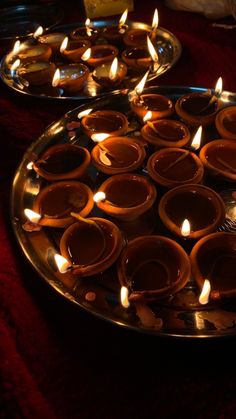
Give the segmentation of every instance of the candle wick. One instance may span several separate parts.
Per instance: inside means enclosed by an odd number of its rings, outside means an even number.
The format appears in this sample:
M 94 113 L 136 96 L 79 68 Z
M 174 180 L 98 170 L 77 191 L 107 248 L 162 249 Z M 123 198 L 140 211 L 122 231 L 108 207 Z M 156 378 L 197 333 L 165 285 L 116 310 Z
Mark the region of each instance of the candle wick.
M 217 94 L 213 94 L 210 99 L 206 106 L 205 106 L 197 112 L 194 114 L 198 115 L 202 114 L 204 112 L 209 109 L 209 107 L 215 103 L 216 101 L 217 103 L 218 97 L 215 95 Z
M 178 163 L 183 160 L 190 154 L 189 151 L 184 152 L 186 153 L 180 154 L 182 155 L 178 157 L 175 161 L 171 162 L 168 166 L 163 169 L 163 172 L 167 172 L 167 171 Z
M 108 149 L 103 145 L 105 144 L 99 143 L 98 144 L 99 148 L 104 152 L 111 158 L 116 162 L 121 164 L 124 163 L 123 161 L 118 159 L 116 155 L 114 154 Z

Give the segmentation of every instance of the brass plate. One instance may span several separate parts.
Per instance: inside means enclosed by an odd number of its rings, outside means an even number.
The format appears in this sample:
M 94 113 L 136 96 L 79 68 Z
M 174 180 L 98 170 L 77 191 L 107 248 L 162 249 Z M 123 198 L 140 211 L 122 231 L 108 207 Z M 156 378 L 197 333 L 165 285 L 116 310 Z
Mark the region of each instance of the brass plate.
M 200 291 L 196 289 L 193 279 L 189 282 L 185 288 L 174 296 L 159 302 L 153 303 L 151 307 L 157 318 L 161 318 L 163 322 L 162 329 L 158 328 L 158 321 L 156 326 L 145 325 L 144 319 L 136 310 L 134 306 L 126 310 L 119 303 L 119 285 L 116 275 L 115 268 L 111 268 L 103 274 L 99 275 L 95 278 L 77 279 L 70 273 L 62 275 L 56 269 L 53 256 L 57 250 L 58 236 L 62 233 L 46 227 L 38 232 L 27 233 L 22 227 L 26 220 L 23 212 L 25 207 L 30 208 L 44 181 L 33 170 L 29 170 L 27 166 L 31 161 L 34 154 L 38 155 L 50 146 L 77 140 L 81 144 L 86 144 L 86 136 L 82 134 L 81 129 L 77 127 L 75 138 L 68 136 L 68 122 L 78 121 L 77 114 L 82 111 L 89 108 L 98 109 L 109 109 L 118 110 L 129 115 L 130 108 L 127 94 L 114 94 L 79 107 L 71 111 L 58 121 L 54 123 L 33 143 L 24 156 L 15 176 L 12 189 L 11 204 L 11 217 L 14 230 L 20 246 L 28 260 L 42 278 L 67 299 L 100 318 L 114 324 L 138 331 L 156 335 L 183 338 L 216 338 L 236 335 L 236 307 L 235 300 L 201 306 L 196 302 Z M 167 96 L 175 100 L 181 95 L 194 91 L 205 91 L 205 88 L 183 87 L 163 87 L 146 88 L 146 92 L 156 92 Z M 223 92 L 222 96 L 226 106 L 236 103 L 236 95 L 229 92 Z M 94 302 L 87 301 L 85 296 L 88 291 L 96 292 L 96 298 Z M 231 197 L 228 184 L 223 184 L 223 189 L 229 191 L 223 195 Z M 97 173 L 93 167 L 89 175 L 93 178 Z M 95 210 L 91 215 L 97 215 Z M 140 308 L 145 310 L 146 306 Z M 133 120 L 131 125 L 135 125 Z

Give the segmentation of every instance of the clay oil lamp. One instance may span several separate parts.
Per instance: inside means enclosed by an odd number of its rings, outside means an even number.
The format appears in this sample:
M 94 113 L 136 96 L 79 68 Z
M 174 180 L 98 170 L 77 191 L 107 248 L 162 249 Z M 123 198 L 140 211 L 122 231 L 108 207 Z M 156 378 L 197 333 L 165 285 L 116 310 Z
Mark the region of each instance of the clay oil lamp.
M 145 29 L 140 27 L 138 28 L 132 28 L 126 31 L 124 35 L 123 40 L 124 44 L 128 47 L 134 47 L 145 46 L 147 41 L 147 36 L 149 36 L 153 42 L 156 38 L 156 36 L 158 24 L 158 13 L 156 8 L 153 17 L 152 26 L 151 30 Z
M 189 141 L 191 137 L 190 131 L 187 126 L 183 123 L 179 121 L 175 120 L 163 119 L 151 121 L 148 120 L 146 124 L 142 127 L 141 132 L 142 136 L 151 144 L 157 148 L 166 147 L 182 147 L 186 145 Z
M 194 246 L 191 252 L 190 257 L 192 269 L 192 274 L 200 289 L 203 287 L 205 280 L 209 281 L 211 286 L 210 299 L 217 300 L 223 298 L 236 297 L 236 236 L 234 233 L 216 232 L 217 233 L 210 234 L 200 239 Z
M 195 92 L 187 94 L 183 96 L 178 99 L 175 106 L 176 112 L 182 120 L 190 125 L 195 126 L 203 125 L 204 126 L 214 123 L 216 115 L 219 110 L 221 106 L 220 95 L 222 91 L 222 80 L 220 77 L 217 82 L 216 87 L 214 93 L 209 92 Z
M 200 183 L 203 177 L 204 171 L 203 165 L 200 159 L 196 155 L 195 153 L 179 148 L 170 147 L 168 148 L 163 148 L 151 155 L 148 161 L 147 165 L 147 169 L 150 176 L 154 181 L 166 188 L 170 189 L 183 184 L 196 183 Z
M 91 22 L 89 18 L 87 18 L 85 22 L 85 26 L 79 27 L 73 30 L 70 34 L 70 38 L 73 40 L 79 40 L 84 39 L 89 40 L 92 44 L 97 39 L 100 34 L 99 29 L 94 27 Z
M 43 34 L 37 38 L 37 39 L 40 44 L 49 46 L 52 49 L 53 53 L 58 52 L 63 41 L 66 36 L 65 33 L 57 32 L 49 32 L 51 33 L 47 33 Z
M 105 27 L 102 33 L 102 37 L 106 39 L 110 44 L 115 45 L 120 45 L 121 42 L 124 34 L 129 26 L 125 24 L 128 14 L 128 9 L 126 9 L 122 15 L 119 21 L 118 25 L 114 25 L 108 26 Z
M 88 40 L 70 40 L 70 42 L 67 36 L 63 41 L 60 47 L 60 51 L 62 55 L 63 56 L 69 61 L 77 63 L 81 60 L 81 57 L 84 53 L 91 45 L 90 41 Z
M 144 146 L 140 143 L 135 142 L 135 141 L 128 137 L 110 137 L 100 142 L 93 148 L 91 155 L 94 166 L 100 171 L 109 175 L 134 171 L 141 166 L 145 158 L 146 154 Z
M 46 179 L 50 181 L 54 181 L 66 179 L 73 179 L 80 178 L 84 174 L 88 167 L 90 163 L 90 155 L 89 151 L 85 148 L 80 146 L 69 144 L 63 144 L 59 145 L 52 146 L 40 155 L 39 159 L 34 162 L 33 167 L 36 172 L 41 176 Z
M 61 254 L 67 262 L 68 270 L 72 269 L 72 273 L 81 277 L 88 276 L 103 272 L 111 266 L 117 259 L 123 247 L 123 241 L 121 233 L 117 226 L 110 221 L 103 218 L 88 218 L 86 219 L 79 217 L 79 221 L 73 224 L 67 228 L 61 238 L 60 245 Z
M 191 270 L 189 257 L 184 250 L 179 244 L 172 240 L 163 236 L 154 236 L 142 236 L 131 241 L 128 244 L 123 250 L 120 257 L 118 267 L 118 274 L 121 285 L 128 288 L 129 292 L 129 302 L 157 300 L 166 297 L 170 296 L 183 288 L 189 279 Z
M 89 71 L 88 67 L 81 63 L 76 63 L 60 66 L 54 73 L 52 84 L 53 87 L 59 87 L 63 89 L 67 93 L 75 93 L 81 90 L 89 76 Z
M 23 64 L 21 64 L 18 68 L 18 73 L 19 77 L 25 80 L 31 85 L 36 86 L 40 86 L 52 82 L 53 76 L 55 72 L 56 68 L 54 63 L 46 61 L 30 61 Z
M 123 135 L 127 132 L 128 126 L 128 121 L 125 115 L 117 111 L 107 110 L 99 110 L 88 114 L 84 116 L 81 121 L 81 125 L 83 130 L 87 136 L 91 138 L 95 134 L 102 133 L 106 133 L 110 136 L 119 136 Z
M 89 48 L 85 51 L 81 58 L 85 63 L 92 67 L 96 67 L 102 65 L 102 64 L 111 62 L 117 56 L 119 52 L 117 48 L 115 46 L 107 44 L 108 45 L 102 44 L 98 45 L 96 45 Z
M 169 231 L 180 237 L 184 237 L 188 239 L 197 239 L 210 233 L 215 231 L 225 218 L 225 209 L 224 204 L 221 198 L 214 190 L 199 184 L 188 184 L 175 187 L 164 194 L 160 201 L 158 211 L 159 211 L 159 215 L 163 223 Z M 188 228 L 185 227 L 187 223 Z
M 141 71 L 146 69 L 150 67 L 152 63 L 152 59 L 148 50 L 146 46 L 139 46 L 135 47 L 129 48 L 122 52 L 122 59 L 129 68 L 131 68 L 136 71 Z
M 173 102 L 168 98 L 162 95 L 151 93 L 147 93 L 149 94 L 144 94 L 136 95 L 130 103 L 131 108 L 134 113 L 142 120 L 146 117 L 147 112 L 151 111 L 151 115 L 148 119 L 150 121 L 163 118 L 167 118 L 174 113 L 174 109 Z
M 47 61 L 51 58 L 52 50 L 50 46 L 41 44 L 37 44 L 35 45 L 28 45 L 24 48 L 20 48 L 18 55 L 19 58 L 22 63 L 26 63 L 32 61 Z
M 119 61 L 118 60 L 116 56 L 112 62 L 113 63 L 105 63 L 95 68 L 92 74 L 93 79 L 99 84 L 104 87 L 109 88 L 114 88 L 119 85 L 121 84 L 127 73 L 127 67 L 123 62 Z
M 232 140 L 236 140 L 236 106 L 232 106 L 223 109 L 220 111 L 218 113 L 215 120 L 215 124 L 218 132 L 220 134 L 221 138 L 231 139 Z
M 124 174 L 118 174 L 110 177 L 101 184 L 98 191 L 99 197 L 97 200 L 95 195 L 94 199 L 100 209 L 110 216 L 126 221 L 130 220 L 134 220 L 149 210 L 155 202 L 156 196 L 156 190 L 154 186 L 146 177 L 135 174 L 128 173 Z
M 37 196 L 33 205 L 33 210 L 41 216 L 39 223 L 40 225 L 54 227 L 66 227 L 76 220 L 73 216 L 73 212 L 82 217 L 86 217 L 91 211 L 94 205 L 93 194 L 89 187 L 81 182 L 67 180 L 69 181 L 62 181 L 54 183 L 42 189 Z
M 220 139 L 207 143 L 201 150 L 199 155 L 202 162 L 206 169 L 211 175 L 216 176 L 225 180 L 232 181 L 236 181 L 236 143 L 234 140 L 230 140 Z

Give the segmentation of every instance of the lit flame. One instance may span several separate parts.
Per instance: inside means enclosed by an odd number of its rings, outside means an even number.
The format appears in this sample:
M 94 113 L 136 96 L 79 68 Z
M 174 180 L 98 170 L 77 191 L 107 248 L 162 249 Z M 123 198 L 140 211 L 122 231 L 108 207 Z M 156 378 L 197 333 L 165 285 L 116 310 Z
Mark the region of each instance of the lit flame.
M 219 95 L 222 93 L 223 84 L 222 77 L 218 77 L 220 78 L 218 79 L 215 87 L 215 92 L 218 96 Z
M 145 74 L 141 80 L 135 88 L 135 92 L 137 95 L 141 95 L 142 92 L 144 88 L 147 78 L 149 74 L 149 69 Z
M 19 59 L 15 60 L 15 62 L 11 65 L 11 69 L 10 69 L 13 73 L 20 65 L 20 60 Z
M 21 41 L 17 40 L 14 45 L 12 52 L 15 56 L 19 51 L 20 49 L 20 42 Z
M 130 305 L 128 297 L 129 291 L 128 293 L 128 288 L 124 286 L 122 286 L 120 292 L 120 298 L 121 304 L 124 308 L 128 308 Z
M 157 29 L 159 21 L 158 13 L 157 9 L 155 9 L 152 22 L 152 31 L 155 31 Z
M 71 266 L 71 265 L 66 258 L 65 258 L 59 254 L 55 254 L 54 257 L 55 262 L 60 273 L 66 273 Z
M 89 60 L 89 59 L 91 56 L 91 48 L 88 48 L 81 57 L 82 60 L 85 61 Z
M 147 121 L 152 119 L 152 111 L 147 111 L 147 112 L 143 118 L 143 122 L 146 123 Z
M 183 237 L 188 237 L 190 233 L 190 224 L 188 220 L 189 219 L 185 219 L 183 222 L 181 229 L 181 233 Z
M 26 167 L 28 170 L 32 170 L 34 165 L 34 164 L 32 161 L 28 163 Z
M 30 222 L 37 224 L 41 218 L 41 215 L 27 208 L 27 209 L 24 210 L 24 213 L 26 217 L 27 217 Z
M 125 24 L 128 14 L 128 7 L 123 13 L 121 16 L 120 20 L 119 21 L 119 27 L 121 27 Z
M 192 141 L 191 146 L 194 150 L 198 150 L 200 148 L 201 142 L 202 130 L 202 126 L 199 126 L 199 127 L 196 132 Z
M 118 60 L 116 56 L 112 62 L 109 72 L 109 77 L 111 80 L 115 80 L 117 75 L 118 65 Z
M 66 49 L 68 45 L 68 37 L 65 37 L 61 44 L 60 48 L 60 52 L 63 53 Z
M 211 291 L 211 285 L 209 280 L 207 279 L 205 279 L 200 296 L 199 297 L 199 303 L 203 305 L 207 304 L 209 300 L 209 296 Z
M 88 36 L 92 36 L 92 30 L 90 26 L 91 22 L 89 18 L 87 18 L 85 22 L 86 32 Z
M 101 142 L 103 141 L 111 135 L 107 133 L 95 133 L 91 135 L 91 139 L 95 142 Z
M 100 192 L 95 193 L 93 197 L 94 202 L 99 203 L 97 202 L 104 201 L 106 198 L 106 196 L 104 192 L 100 191 Z
M 52 82 L 52 86 L 54 87 L 58 86 L 60 79 L 60 71 L 61 70 L 57 69 L 56 70 L 53 77 Z
M 158 55 L 149 37 L 147 35 L 147 41 L 148 49 L 152 59 L 155 63 L 158 63 Z
M 76 116 L 80 119 L 83 118 L 85 116 L 89 115 L 92 111 L 94 109 L 90 108 L 92 109 L 87 109 L 83 111 L 82 111 Z
M 43 27 L 41 26 L 39 26 L 36 30 L 33 35 L 34 38 L 37 38 L 43 34 Z

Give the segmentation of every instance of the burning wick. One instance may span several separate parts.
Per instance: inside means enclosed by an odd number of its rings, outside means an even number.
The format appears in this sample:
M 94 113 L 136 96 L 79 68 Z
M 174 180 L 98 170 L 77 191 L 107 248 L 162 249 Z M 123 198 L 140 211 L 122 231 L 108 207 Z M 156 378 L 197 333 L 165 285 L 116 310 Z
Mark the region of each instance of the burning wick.
M 96 193 L 95 193 L 93 197 L 94 202 L 97 203 L 101 201 L 105 201 L 106 197 L 106 194 L 104 192 L 100 191 Z
M 122 33 L 120 34 L 124 33 L 126 28 L 125 27 L 125 23 L 127 19 L 128 13 L 128 9 L 126 9 L 121 16 L 121 18 L 120 18 L 118 27 L 119 29 L 119 33 Z
M 208 279 L 205 279 L 200 296 L 199 297 L 199 302 L 202 306 L 203 305 L 207 304 L 209 300 L 209 296 L 211 291 L 211 287 L 210 282 Z
M 55 262 L 60 273 L 64 274 L 65 273 L 69 271 L 72 267 L 68 260 L 59 254 L 55 254 L 54 256 Z
M 205 107 L 201 109 L 200 114 L 205 111 L 215 102 L 220 98 L 222 92 L 223 84 L 222 77 L 219 77 L 216 84 L 214 93 L 211 97 L 208 103 Z
M 152 32 L 154 32 L 154 35 L 156 33 L 159 21 L 158 11 L 159 10 L 155 9 L 152 22 Z
M 33 35 L 33 38 L 37 39 L 37 38 L 43 34 L 43 27 L 41 26 L 39 26 L 36 30 Z
M 145 74 L 141 80 L 135 88 L 134 90 L 134 94 L 140 96 L 142 93 L 146 82 L 149 74 L 149 69 Z
M 129 293 L 128 288 L 124 286 L 122 286 L 120 292 L 120 298 L 121 304 L 124 308 L 128 308 L 130 305 L 128 297 Z
M 52 81 L 52 85 L 53 87 L 57 87 L 59 83 L 60 79 L 60 71 L 61 70 L 57 69 L 56 70 L 53 77 Z
M 183 237 L 188 237 L 190 234 L 190 224 L 188 220 L 189 219 L 185 219 L 183 222 L 181 229 L 181 233 Z
M 149 52 L 153 61 L 153 65 L 151 66 L 151 70 L 152 72 L 156 72 L 158 70 L 159 66 L 158 60 L 158 56 L 157 52 L 154 47 L 149 37 L 147 35 L 147 44 Z
M 91 139 L 95 142 L 99 143 L 103 141 L 111 135 L 107 133 L 94 133 L 93 135 L 92 133 Z
M 85 24 L 87 36 L 90 36 L 88 37 L 92 36 L 92 33 L 91 22 L 89 18 L 87 18 L 85 22 Z
M 82 111 L 77 115 L 78 119 L 81 119 L 85 116 L 89 115 L 92 111 L 94 109 L 90 108 L 92 109 L 87 109 L 83 111 Z
M 152 119 L 152 111 L 148 110 L 150 111 L 147 111 L 147 112 L 143 118 L 143 122 L 145 123 L 151 119 Z
M 38 223 L 42 217 L 41 216 L 41 215 L 27 208 L 24 211 L 25 216 L 26 216 L 31 223 L 38 224 Z
M 61 46 L 60 47 L 60 52 L 63 53 L 66 49 L 68 45 L 68 37 L 65 37 L 63 41 L 62 42 Z
M 193 150 L 198 150 L 200 148 L 201 142 L 202 130 L 202 126 L 199 126 L 199 127 L 196 132 L 193 139 L 191 144 L 191 148 L 195 149 Z
M 81 57 L 82 60 L 84 61 L 88 61 L 90 59 L 91 55 L 91 48 L 88 48 Z
M 109 72 L 109 79 L 114 81 L 115 79 L 116 81 L 117 74 L 118 64 L 118 60 L 116 56 L 112 62 Z

